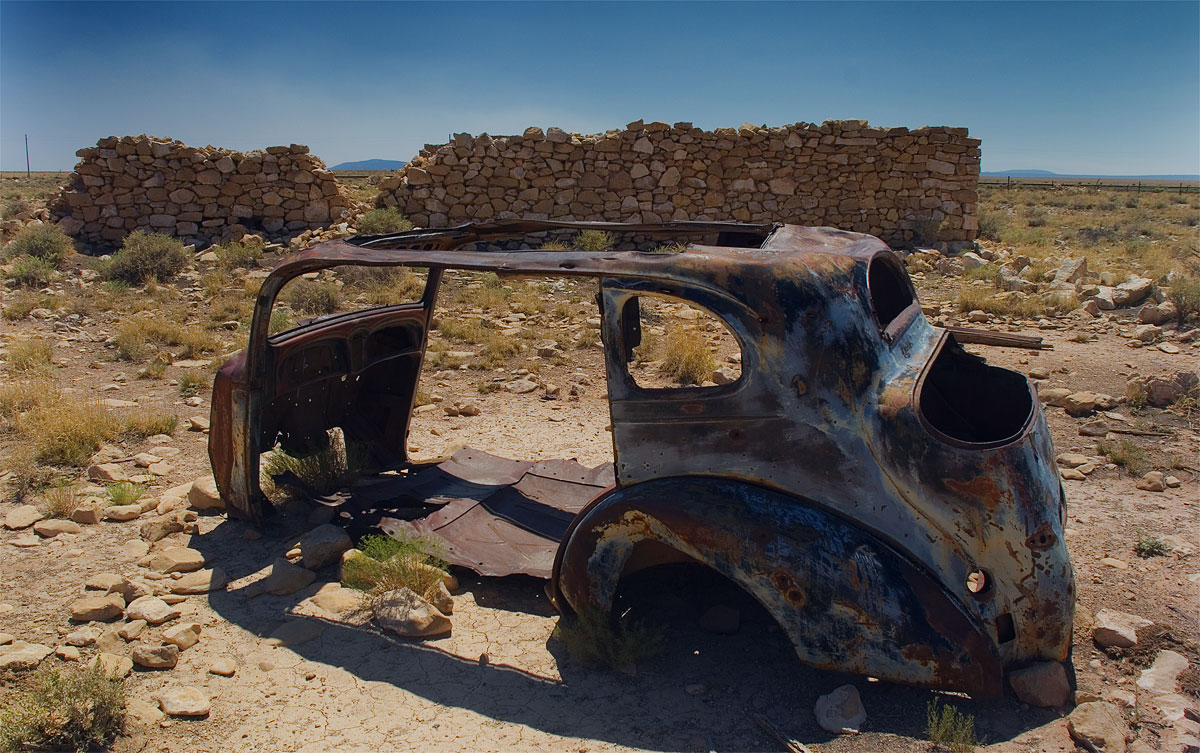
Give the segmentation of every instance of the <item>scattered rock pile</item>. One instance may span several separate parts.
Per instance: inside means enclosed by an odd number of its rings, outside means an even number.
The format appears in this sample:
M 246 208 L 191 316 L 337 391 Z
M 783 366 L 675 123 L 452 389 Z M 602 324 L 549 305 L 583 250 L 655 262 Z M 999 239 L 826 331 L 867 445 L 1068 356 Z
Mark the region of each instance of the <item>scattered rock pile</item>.
M 420 226 L 443 227 L 463 222 L 516 217 L 641 222 L 680 220 L 773 221 L 829 226 L 876 235 L 895 246 L 909 246 L 916 240 L 969 243 L 976 237 L 979 141 L 968 137 L 966 128 L 872 128 L 864 121 L 828 121 L 820 126 L 802 123 L 773 128 L 751 125 L 705 131 L 685 122 L 675 124 L 634 122 L 624 129 L 584 136 L 555 129 L 528 128 L 521 136 L 455 135 L 448 145 L 429 145 L 395 176 L 382 181 L 377 207 L 396 206 Z
M 104 247 L 116 246 L 128 233 L 139 229 L 176 236 L 202 247 L 229 236 L 234 226 L 261 232 L 274 239 L 287 239 L 309 229 L 325 227 L 350 217 L 358 207 L 341 189 L 322 161 L 302 145 L 276 146 L 245 153 L 211 147 L 196 148 L 178 142 L 141 135 L 100 139 L 96 146 L 78 150 L 79 162 L 69 184 L 51 206 L 51 213 L 65 231 L 86 243 Z

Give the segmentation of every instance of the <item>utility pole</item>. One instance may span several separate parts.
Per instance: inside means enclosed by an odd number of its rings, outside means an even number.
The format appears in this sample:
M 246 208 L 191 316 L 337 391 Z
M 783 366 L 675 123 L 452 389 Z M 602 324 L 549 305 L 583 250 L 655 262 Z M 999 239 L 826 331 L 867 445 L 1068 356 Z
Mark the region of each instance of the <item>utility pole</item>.
M 28 145 L 28 136 L 29 135 L 25 134 L 25 148 L 27 164 L 27 179 L 31 178 L 30 177 L 30 165 Z

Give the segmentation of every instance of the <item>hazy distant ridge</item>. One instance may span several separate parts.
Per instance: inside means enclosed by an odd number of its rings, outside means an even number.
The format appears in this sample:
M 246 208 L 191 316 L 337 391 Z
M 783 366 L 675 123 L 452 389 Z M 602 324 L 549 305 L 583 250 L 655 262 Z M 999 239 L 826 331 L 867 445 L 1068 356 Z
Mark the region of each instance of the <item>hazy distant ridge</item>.
M 1151 175 L 1093 175 L 1071 174 L 1060 174 L 1045 170 L 1025 169 L 993 172 L 981 172 L 980 175 L 984 177 L 1013 177 L 1034 178 L 1038 177 L 1083 178 L 1147 180 L 1200 180 L 1200 174 L 1173 174 Z
M 360 161 L 344 162 L 333 166 L 328 169 L 335 170 L 365 170 L 369 171 L 388 170 L 397 170 L 403 168 L 407 162 L 402 161 L 379 159 L 369 159 Z

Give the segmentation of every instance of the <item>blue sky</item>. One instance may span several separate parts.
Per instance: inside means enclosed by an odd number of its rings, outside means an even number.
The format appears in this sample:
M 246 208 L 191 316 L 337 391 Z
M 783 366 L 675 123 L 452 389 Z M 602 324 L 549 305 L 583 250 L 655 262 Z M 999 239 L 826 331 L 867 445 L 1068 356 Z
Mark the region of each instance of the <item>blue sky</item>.
M 0 169 L 23 169 L 26 132 L 34 170 L 69 170 L 76 150 L 105 136 L 145 133 L 244 150 L 276 144 L 305 143 L 329 164 L 368 158 L 409 159 L 425 143 L 442 143 L 451 132 L 514 134 L 533 124 L 593 134 L 635 120 L 690 121 L 704 128 L 861 118 L 880 126 L 964 125 L 983 142 L 983 170 L 1038 168 L 1064 173 L 1144 174 L 1200 173 L 1200 2 L 974 3 L 237 3 L 0 3 Z

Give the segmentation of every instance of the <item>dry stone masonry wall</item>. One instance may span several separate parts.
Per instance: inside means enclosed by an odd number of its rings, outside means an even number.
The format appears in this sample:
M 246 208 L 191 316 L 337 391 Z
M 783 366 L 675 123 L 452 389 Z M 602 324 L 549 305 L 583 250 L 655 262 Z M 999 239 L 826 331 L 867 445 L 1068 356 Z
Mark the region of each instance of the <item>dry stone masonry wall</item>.
M 774 221 L 827 226 L 874 234 L 896 247 L 942 241 L 956 246 L 975 240 L 980 143 L 963 128 L 872 128 L 864 121 L 829 121 L 819 126 L 805 123 L 771 128 L 749 125 L 705 131 L 686 123 L 636 122 L 623 129 L 583 136 L 556 129 L 529 128 L 521 136 L 455 135 L 448 145 L 429 145 L 396 175 L 383 180 L 376 206 L 396 206 L 419 226 L 440 227 L 464 222 L 515 217 L 618 221 L 729 220 L 748 222 Z
M 286 239 L 308 229 L 324 227 L 352 216 L 357 204 L 341 191 L 333 175 L 304 145 L 272 146 L 264 150 L 242 153 L 209 146 L 200 148 L 144 135 L 102 138 L 96 146 L 78 150 L 79 161 L 69 183 L 51 209 L 65 231 L 88 244 L 103 247 L 117 246 L 125 235 L 137 229 L 168 234 L 203 247 L 227 237 L 236 224 L 274 239 Z

